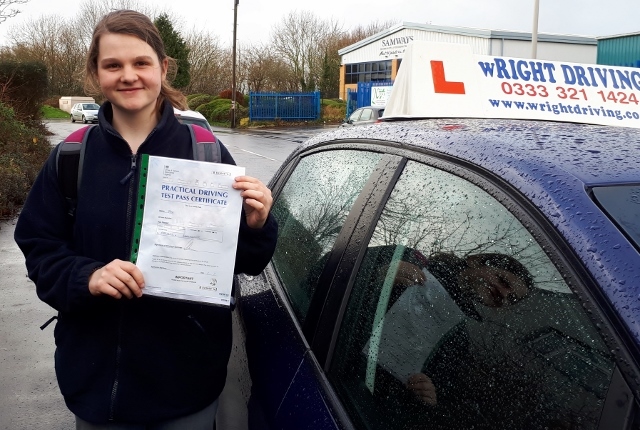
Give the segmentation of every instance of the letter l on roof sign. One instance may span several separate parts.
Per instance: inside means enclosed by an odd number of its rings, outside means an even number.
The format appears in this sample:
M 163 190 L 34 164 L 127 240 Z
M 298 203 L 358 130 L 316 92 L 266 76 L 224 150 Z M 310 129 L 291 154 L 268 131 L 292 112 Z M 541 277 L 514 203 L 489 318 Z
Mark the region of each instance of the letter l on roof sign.
M 439 61 L 431 60 L 431 68 L 433 77 L 434 89 L 435 93 L 454 94 L 465 94 L 465 88 L 464 83 L 460 82 L 449 82 L 446 80 L 443 61 Z

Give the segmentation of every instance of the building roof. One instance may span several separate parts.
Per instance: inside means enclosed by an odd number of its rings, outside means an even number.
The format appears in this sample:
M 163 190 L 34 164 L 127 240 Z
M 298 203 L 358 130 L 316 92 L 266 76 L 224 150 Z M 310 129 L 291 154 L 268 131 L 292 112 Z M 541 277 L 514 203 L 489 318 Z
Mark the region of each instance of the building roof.
M 404 29 L 411 29 L 431 32 L 444 33 L 490 39 L 497 39 L 520 40 L 530 41 L 533 33 L 502 30 L 492 30 L 462 27 L 455 27 L 441 26 L 408 22 L 403 22 L 339 50 L 338 54 L 343 55 L 379 40 Z M 588 36 L 567 35 L 544 33 L 538 33 L 537 38 L 538 42 L 564 43 L 568 43 L 588 45 L 597 45 L 597 38 Z
M 597 40 L 602 40 L 618 38 L 631 37 L 636 36 L 640 36 L 640 31 L 637 32 L 620 34 L 615 35 L 601 36 L 597 37 Z

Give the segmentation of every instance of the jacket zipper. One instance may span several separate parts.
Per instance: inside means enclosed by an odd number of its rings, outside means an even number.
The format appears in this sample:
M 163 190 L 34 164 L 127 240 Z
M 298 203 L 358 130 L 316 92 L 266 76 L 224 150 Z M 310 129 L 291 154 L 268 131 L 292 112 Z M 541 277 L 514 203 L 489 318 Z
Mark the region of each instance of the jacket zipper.
M 113 421 L 115 417 L 116 400 L 119 382 L 119 373 L 122 348 L 121 349 L 123 327 L 124 323 L 124 307 L 121 303 L 118 325 L 118 336 L 116 352 L 115 376 L 111 392 L 109 420 Z M 137 169 L 137 153 L 132 153 L 130 170 L 125 177 L 120 180 L 120 184 L 124 185 L 129 181 L 128 199 L 126 217 L 126 227 L 125 231 L 127 236 L 131 226 L 133 204 L 132 202 L 134 191 L 135 180 L 131 181 Z M 131 237 L 126 237 L 125 240 L 125 255 L 130 257 L 131 247 Z M 154 129 L 140 146 L 142 146 L 154 134 L 156 129 Z M 122 139 L 119 135 L 109 131 L 112 135 Z
M 115 375 L 114 381 L 112 386 L 109 419 L 112 422 L 115 418 L 116 400 L 119 382 L 119 373 L 122 348 L 121 349 L 124 312 L 124 307 L 121 303 L 118 324 L 118 336 L 116 352 Z M 123 185 L 129 182 L 128 187 L 128 199 L 126 217 L 126 227 L 125 231 L 129 232 L 131 224 L 132 214 L 132 201 L 134 190 L 135 180 L 131 180 L 137 168 L 137 155 L 132 153 L 130 170 L 128 174 L 119 182 Z M 130 255 L 131 238 L 127 237 L 125 240 L 125 255 Z
M 116 399 L 118 389 L 119 381 L 119 371 L 122 348 L 121 349 L 122 335 L 124 307 L 120 303 L 120 308 L 118 324 L 118 336 L 116 352 L 115 375 L 114 381 L 112 386 L 110 403 L 109 414 L 109 421 L 114 421 L 115 417 Z

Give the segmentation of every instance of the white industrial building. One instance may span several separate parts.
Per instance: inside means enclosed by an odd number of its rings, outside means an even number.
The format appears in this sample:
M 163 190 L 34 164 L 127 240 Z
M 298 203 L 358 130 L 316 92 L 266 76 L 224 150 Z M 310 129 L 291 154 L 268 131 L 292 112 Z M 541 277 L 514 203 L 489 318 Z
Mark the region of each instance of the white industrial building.
M 394 80 L 408 44 L 414 40 L 422 40 L 434 42 L 459 43 L 470 45 L 474 54 L 522 58 L 531 58 L 532 48 L 532 33 L 510 31 L 438 26 L 426 24 L 404 22 L 338 51 L 341 56 L 340 89 L 340 98 L 344 99 L 348 89 L 356 90 L 358 82 L 386 82 Z M 540 33 L 537 37 L 537 59 L 583 63 L 597 63 L 597 38 L 591 37 Z

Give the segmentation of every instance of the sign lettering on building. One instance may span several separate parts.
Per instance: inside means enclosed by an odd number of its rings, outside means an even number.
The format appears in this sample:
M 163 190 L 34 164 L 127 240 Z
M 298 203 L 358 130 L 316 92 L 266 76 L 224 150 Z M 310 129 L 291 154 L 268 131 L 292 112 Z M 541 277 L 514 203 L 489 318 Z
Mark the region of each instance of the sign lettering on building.
M 410 35 L 408 36 L 399 36 L 391 37 L 384 39 L 380 42 L 380 57 L 387 57 L 392 56 L 396 57 L 404 53 L 409 43 L 413 41 L 414 37 Z

